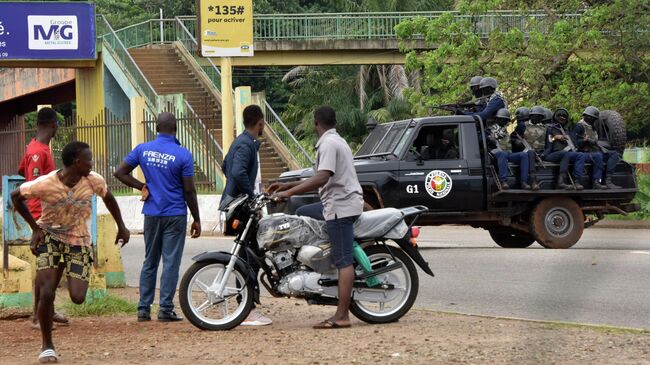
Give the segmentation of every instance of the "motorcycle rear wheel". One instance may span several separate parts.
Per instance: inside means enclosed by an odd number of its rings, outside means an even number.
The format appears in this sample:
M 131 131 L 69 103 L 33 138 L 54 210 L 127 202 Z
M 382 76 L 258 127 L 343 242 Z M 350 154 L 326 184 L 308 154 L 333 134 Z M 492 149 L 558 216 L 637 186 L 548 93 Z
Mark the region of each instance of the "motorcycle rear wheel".
M 239 325 L 247 317 L 253 306 L 254 296 L 254 288 L 250 285 L 246 285 L 246 273 L 241 272 L 236 264 L 229 277 L 223 294 L 220 298 L 215 295 L 214 291 L 224 272 L 229 262 L 214 261 L 195 262 L 184 274 L 179 287 L 179 298 L 181 309 L 188 320 L 195 326 L 204 330 L 229 330 Z
M 391 253 L 392 253 L 396 261 L 402 264 L 401 268 L 376 276 L 381 283 L 391 284 L 395 286 L 395 290 L 399 290 L 403 293 L 395 300 L 390 302 L 364 302 L 357 300 L 353 300 L 350 306 L 351 313 L 361 320 L 372 324 L 387 323 L 396 321 L 408 312 L 412 306 L 417 296 L 419 285 L 419 280 L 416 268 L 411 259 L 399 248 L 392 246 L 375 245 L 364 249 L 371 263 L 373 270 L 389 265 L 394 263 Z M 395 303 L 387 309 L 385 304 L 389 304 Z M 357 263 L 354 270 L 360 270 Z M 364 289 L 367 290 L 382 290 L 380 289 Z

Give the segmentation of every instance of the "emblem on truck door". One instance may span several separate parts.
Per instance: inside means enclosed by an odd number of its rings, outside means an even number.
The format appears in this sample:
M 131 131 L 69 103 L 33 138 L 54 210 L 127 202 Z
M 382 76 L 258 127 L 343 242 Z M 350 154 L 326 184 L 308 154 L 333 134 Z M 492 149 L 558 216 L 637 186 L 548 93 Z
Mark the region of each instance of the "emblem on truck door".
M 448 195 L 452 188 L 452 180 L 450 176 L 445 172 L 440 170 L 434 170 L 427 174 L 425 181 L 425 187 L 429 195 L 436 199 L 441 199 Z

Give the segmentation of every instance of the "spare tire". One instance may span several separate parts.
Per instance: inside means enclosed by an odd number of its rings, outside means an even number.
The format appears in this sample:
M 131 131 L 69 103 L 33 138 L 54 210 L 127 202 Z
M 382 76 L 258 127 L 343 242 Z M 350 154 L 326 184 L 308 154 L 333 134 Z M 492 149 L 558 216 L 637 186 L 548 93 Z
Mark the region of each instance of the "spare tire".
M 599 119 L 601 128 L 598 127 L 599 139 L 607 140 L 612 148 L 618 152 L 622 153 L 625 148 L 627 137 L 625 124 L 622 116 L 617 111 L 611 110 L 602 110 Z

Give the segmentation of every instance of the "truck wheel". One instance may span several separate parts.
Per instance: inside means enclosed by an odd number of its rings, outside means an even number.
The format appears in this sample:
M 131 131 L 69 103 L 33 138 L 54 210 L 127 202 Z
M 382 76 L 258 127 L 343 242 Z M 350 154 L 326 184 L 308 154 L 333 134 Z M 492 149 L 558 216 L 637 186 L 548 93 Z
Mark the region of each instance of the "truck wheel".
M 545 199 L 538 203 L 531 213 L 530 222 L 530 231 L 540 245 L 546 248 L 561 249 L 571 248 L 580 238 L 584 229 L 584 214 L 576 202 L 570 198 L 556 197 Z
M 507 228 L 493 228 L 489 229 L 489 233 L 494 242 L 500 246 L 504 248 L 525 248 L 530 246 L 535 242 L 535 238 L 529 233 L 523 232 L 518 230 Z
M 618 112 L 611 110 L 604 110 L 600 112 L 600 120 L 606 126 L 608 140 L 610 144 L 615 150 L 620 151 L 624 150 L 627 139 L 626 129 L 624 121 L 622 116 Z

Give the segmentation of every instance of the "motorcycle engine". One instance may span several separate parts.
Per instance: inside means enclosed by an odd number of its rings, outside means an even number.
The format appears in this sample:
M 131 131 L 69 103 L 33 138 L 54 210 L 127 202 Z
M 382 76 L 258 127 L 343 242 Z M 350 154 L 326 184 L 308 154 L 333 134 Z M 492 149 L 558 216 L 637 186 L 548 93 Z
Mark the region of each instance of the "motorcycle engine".
M 318 273 L 304 270 L 300 270 L 289 274 L 281 279 L 278 287 L 278 291 L 284 294 L 294 296 L 298 296 L 308 292 L 317 293 L 321 293 L 323 287 L 317 282 L 321 279 L 322 275 Z

